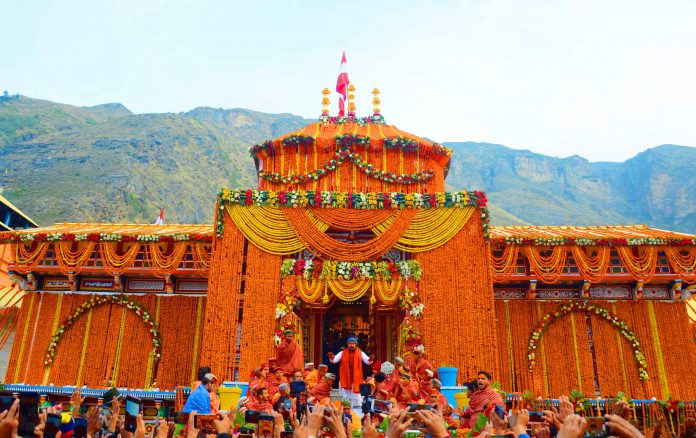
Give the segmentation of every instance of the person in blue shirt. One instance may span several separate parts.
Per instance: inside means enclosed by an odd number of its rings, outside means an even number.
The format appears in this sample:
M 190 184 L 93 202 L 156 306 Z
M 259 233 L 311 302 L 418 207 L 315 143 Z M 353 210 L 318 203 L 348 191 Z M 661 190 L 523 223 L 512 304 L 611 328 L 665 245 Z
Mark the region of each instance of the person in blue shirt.
M 201 380 L 201 384 L 196 387 L 190 394 L 186 402 L 182 411 L 184 413 L 189 413 L 195 410 L 197 414 L 211 414 L 211 400 L 210 393 L 214 390 L 217 379 L 212 373 L 207 373 Z

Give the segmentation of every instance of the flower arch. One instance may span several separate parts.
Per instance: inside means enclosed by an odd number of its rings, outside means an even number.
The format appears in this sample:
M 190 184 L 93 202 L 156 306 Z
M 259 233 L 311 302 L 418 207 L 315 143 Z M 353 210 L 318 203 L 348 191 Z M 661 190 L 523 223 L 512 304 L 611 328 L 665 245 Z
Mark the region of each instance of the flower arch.
M 629 329 L 627 324 L 616 315 L 602 307 L 590 304 L 586 301 L 579 301 L 568 304 L 563 304 L 560 308 L 555 311 L 545 314 L 531 333 L 528 344 L 528 351 L 529 369 L 532 370 L 536 362 L 536 351 L 539 342 L 543 334 L 552 323 L 573 312 L 591 312 L 607 321 L 617 328 L 622 336 L 628 341 L 632 348 L 635 361 L 637 362 L 639 375 L 640 379 L 644 381 L 649 379 L 647 368 L 647 362 L 643 353 L 639 342 L 635 333 Z
M 152 315 L 139 303 L 131 299 L 124 295 L 92 295 L 89 300 L 79 306 L 76 311 L 65 320 L 56 330 L 52 336 L 45 356 L 44 365 L 47 367 L 53 363 L 57 350 L 58 345 L 69 328 L 85 313 L 94 308 L 104 304 L 115 304 L 121 306 L 125 306 L 127 309 L 132 310 L 141 318 L 148 328 L 149 333 L 152 335 L 152 344 L 153 366 L 156 366 L 161 357 L 161 352 L 162 342 L 158 327 Z

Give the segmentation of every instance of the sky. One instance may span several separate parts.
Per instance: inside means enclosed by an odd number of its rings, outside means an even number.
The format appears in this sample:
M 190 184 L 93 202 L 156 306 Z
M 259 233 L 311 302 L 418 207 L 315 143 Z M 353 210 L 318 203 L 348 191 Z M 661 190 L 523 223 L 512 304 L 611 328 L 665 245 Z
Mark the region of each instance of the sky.
M 120 102 L 136 113 L 187 111 L 199 106 L 242 108 L 316 118 L 321 112 L 321 89 L 334 89 L 342 50 L 346 52 L 349 77 L 356 86 L 357 115 L 371 115 L 371 89 L 380 88 L 381 108 L 387 122 L 409 132 L 438 141 L 474 141 L 495 143 L 559 157 L 578 155 L 594 161 L 622 161 L 650 147 L 663 144 L 696 145 L 696 1 L 549 0 L 371 1 L 346 2 L 157 0 L 33 1 L 0 3 L 0 90 L 80 106 Z M 338 111 L 335 91 L 331 96 L 333 115 Z

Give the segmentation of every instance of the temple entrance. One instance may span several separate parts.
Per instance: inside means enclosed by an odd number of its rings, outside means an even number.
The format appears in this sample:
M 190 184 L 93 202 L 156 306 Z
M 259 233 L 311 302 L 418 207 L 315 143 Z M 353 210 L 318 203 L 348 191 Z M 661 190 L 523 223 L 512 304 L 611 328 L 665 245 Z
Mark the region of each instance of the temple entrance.
M 393 361 L 397 349 L 399 320 L 396 306 L 382 306 L 377 303 L 371 304 L 367 296 L 362 299 L 350 302 L 339 300 L 335 297 L 324 306 L 317 306 L 305 305 L 300 313 L 303 324 L 303 345 L 306 359 L 313 362 L 317 365 L 323 363 L 329 365 L 331 372 L 338 373 L 338 367 L 331 364 L 328 358 L 329 351 L 336 354 L 346 347 L 347 337 L 354 336 L 358 339 L 358 347 L 368 355 L 374 355 L 379 362 Z M 366 375 L 372 374 L 367 366 L 364 370 Z

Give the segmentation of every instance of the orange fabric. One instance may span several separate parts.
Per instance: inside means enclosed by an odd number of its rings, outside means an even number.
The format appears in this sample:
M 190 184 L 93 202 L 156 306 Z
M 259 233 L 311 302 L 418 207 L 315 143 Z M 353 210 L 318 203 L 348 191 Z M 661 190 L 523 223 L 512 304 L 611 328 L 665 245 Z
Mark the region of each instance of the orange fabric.
M 317 402 L 321 402 L 321 401 L 330 397 L 331 387 L 325 379 L 323 379 L 309 392 L 309 396 L 315 398 Z
M 302 209 L 288 208 L 281 208 L 299 239 L 312 251 L 322 255 L 325 259 L 345 260 L 360 262 L 371 260 L 378 258 L 392 248 L 403 234 L 416 213 L 416 210 L 403 210 L 399 216 L 395 218 L 386 232 L 374 238 L 367 242 L 355 244 L 341 242 L 332 238 L 321 232 Z
M 295 371 L 303 369 L 304 359 L 303 353 L 301 348 L 295 339 L 288 343 L 284 337 L 282 338 L 281 343 L 277 348 L 276 351 L 277 366 L 283 370 L 288 375 L 292 375 Z
M 436 364 L 448 363 L 456 365 L 459 370 L 458 382 L 475 375 L 478 370 L 485 369 L 495 375 L 499 375 L 498 349 L 492 346 L 496 336 L 496 319 L 494 310 L 492 272 L 489 247 L 481 231 L 481 217 L 475 213 L 456 236 L 442 246 L 434 250 L 413 255 L 423 268 L 423 274 L 419 284 L 419 294 L 426 310 L 419 323 L 420 333 L 425 340 L 426 352 L 431 361 Z M 466 328 L 467 334 L 463 336 L 446 336 L 454 328 L 461 329 Z M 462 352 L 476 352 L 469 355 Z
M 319 374 L 317 369 L 314 369 L 314 370 L 310 372 L 305 376 L 304 381 L 306 382 L 307 388 L 311 390 L 313 388 L 319 383 Z
M 354 393 L 359 393 L 359 385 L 364 382 L 362 367 L 362 359 L 361 350 L 356 347 L 354 351 L 351 352 L 348 348 L 345 348 L 341 357 L 339 375 L 341 388 L 350 390 Z
M 397 210 L 384 209 L 378 210 L 365 210 L 341 208 L 309 208 L 306 213 L 313 215 L 318 219 L 333 228 L 337 228 L 343 230 L 368 230 L 394 216 L 400 215 L 401 211 Z
M 238 318 L 241 299 L 240 290 L 243 279 L 242 266 L 245 254 L 245 240 L 242 234 L 235 226 L 229 215 L 219 212 L 224 217 L 225 233 L 220 239 L 215 239 L 213 243 L 213 252 L 209 274 L 207 299 L 202 340 L 202 349 L 199 363 L 210 367 L 222 381 L 234 379 L 233 370 L 228 368 L 228 357 L 235 357 L 237 353 L 236 349 Z

